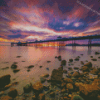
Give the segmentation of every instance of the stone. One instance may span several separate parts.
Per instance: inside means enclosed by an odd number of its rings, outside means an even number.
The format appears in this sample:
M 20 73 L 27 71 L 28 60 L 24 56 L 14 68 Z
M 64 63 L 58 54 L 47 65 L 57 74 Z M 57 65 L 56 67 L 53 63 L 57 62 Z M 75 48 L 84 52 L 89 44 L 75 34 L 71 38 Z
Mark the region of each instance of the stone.
M 79 57 L 77 57 L 73 60 L 78 61 L 79 61 Z
M 46 70 L 49 70 L 49 68 L 46 68 Z
M 81 61 L 81 64 L 84 65 L 84 63 L 85 62 Z
M 0 98 L 0 100 L 14 100 L 10 97 L 8 96 L 4 96 Z
M 73 83 L 73 80 L 69 78 L 65 78 L 64 81 L 64 82 L 69 83 Z
M 92 68 L 92 63 L 90 62 L 87 63 L 83 65 L 86 66 L 89 68 Z
M 42 68 L 42 66 L 39 67 Z
M 81 96 L 77 95 L 73 95 L 71 98 L 71 100 L 84 100 Z
M 27 84 L 27 85 L 23 87 L 24 93 L 29 93 L 32 89 L 32 84 L 30 83 L 31 84 Z
M 13 98 L 15 98 L 18 94 L 17 90 L 15 88 L 11 88 L 9 92 L 8 93 L 9 96 Z
M 58 60 L 61 61 L 61 56 L 58 56 Z
M 34 67 L 34 65 L 31 65 L 27 67 L 29 68 L 29 69 Z
M 39 100 L 45 100 L 45 95 L 46 94 L 43 93 L 39 94 Z
M 73 90 L 73 86 L 72 83 L 67 83 L 66 86 L 67 89 L 72 90 Z
M 18 56 L 15 58 L 20 58 L 22 56 Z
M 69 59 L 69 62 L 73 62 L 73 59 Z
M 93 56 L 89 56 L 92 58 L 93 58 Z
M 47 63 L 50 63 L 52 61 L 47 61 Z
M 34 92 L 35 91 L 41 92 L 43 90 L 43 86 L 41 82 L 37 82 L 34 84 L 33 85 L 32 87 Z
M 80 69 L 78 67 L 74 67 L 75 71 L 76 70 Z
M 99 52 L 95 52 L 95 56 L 96 55 L 100 54 Z
M 100 57 L 98 57 L 99 58 L 100 60 Z
M 12 77 L 8 74 L 9 75 L 5 75 L 1 77 L 0 78 L 0 88 L 3 88 L 10 83 L 10 77 Z
M 8 67 L 4 67 L 6 68 L 2 68 L 2 70 L 5 70 L 10 68 Z
M 17 67 L 17 65 L 13 63 L 11 66 L 12 69 L 16 69 Z
M 20 71 L 20 69 L 14 69 L 13 72 L 16 73 Z
M 43 88 L 45 91 L 49 90 L 49 86 L 48 85 L 44 85 Z
M 63 73 L 67 73 L 67 70 L 63 70 Z
M 55 58 L 58 58 L 56 55 Z
M 87 66 L 83 66 L 82 69 L 83 72 L 89 72 L 89 68 Z
M 45 78 L 49 77 L 49 74 L 44 74 L 43 77 L 47 77 Z
M 42 83 L 43 83 L 47 80 L 43 77 L 40 77 L 41 84 Z
M 96 75 L 98 75 L 99 71 L 99 70 L 95 68 L 89 73 Z
M 61 65 L 66 65 L 66 60 L 62 60 L 61 63 Z
M 79 78 L 80 77 L 80 73 L 78 72 L 74 72 L 72 76 L 76 78 Z
M 98 61 L 97 60 L 96 58 L 94 58 L 90 60 L 94 61 Z

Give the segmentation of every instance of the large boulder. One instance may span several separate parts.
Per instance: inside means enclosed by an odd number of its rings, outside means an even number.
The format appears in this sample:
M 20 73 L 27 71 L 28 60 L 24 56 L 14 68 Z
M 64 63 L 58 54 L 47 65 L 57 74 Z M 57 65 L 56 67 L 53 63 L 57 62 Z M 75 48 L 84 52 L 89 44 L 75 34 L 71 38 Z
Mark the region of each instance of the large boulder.
M 15 88 L 11 88 L 9 92 L 8 93 L 9 96 L 13 98 L 15 98 L 18 94 L 17 90 Z
M 10 82 L 10 77 L 12 77 L 8 74 L 9 75 L 5 75 L 1 77 L 0 78 L 0 88 L 4 88 L 6 84 L 7 86 Z

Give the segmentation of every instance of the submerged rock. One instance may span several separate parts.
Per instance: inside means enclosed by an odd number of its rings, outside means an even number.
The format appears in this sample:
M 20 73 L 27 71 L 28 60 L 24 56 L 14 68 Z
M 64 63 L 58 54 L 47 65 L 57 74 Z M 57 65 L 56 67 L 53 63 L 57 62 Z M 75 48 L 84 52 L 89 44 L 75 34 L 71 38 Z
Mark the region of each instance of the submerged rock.
M 8 74 L 9 75 L 5 75 L 1 77 L 0 78 L 0 88 L 2 88 L 9 84 L 10 82 L 10 77 L 12 77 Z
M 18 94 L 17 90 L 13 88 L 12 87 L 8 93 L 9 96 L 13 98 L 15 98 Z

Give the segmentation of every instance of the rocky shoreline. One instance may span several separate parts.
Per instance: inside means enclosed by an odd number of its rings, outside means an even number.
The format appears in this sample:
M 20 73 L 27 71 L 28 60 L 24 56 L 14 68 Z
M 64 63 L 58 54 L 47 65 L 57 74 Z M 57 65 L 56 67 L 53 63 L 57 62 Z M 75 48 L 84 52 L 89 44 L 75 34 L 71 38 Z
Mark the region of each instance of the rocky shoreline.
M 57 69 L 53 69 L 51 76 L 47 73 L 40 76 L 40 79 L 37 83 L 36 81 L 33 85 L 31 82 L 27 83 L 27 85 L 23 86 L 23 92 L 22 94 L 18 94 L 18 92 L 16 88 L 12 88 L 12 86 L 15 86 L 19 84 L 19 82 L 17 82 L 11 83 L 11 75 L 9 74 L 5 75 L 0 77 L 0 100 L 100 100 L 100 68 L 99 66 L 95 67 L 93 67 L 93 63 L 89 61 L 85 62 L 81 61 L 80 60 L 80 57 L 84 55 L 82 53 L 79 57 L 78 55 L 75 59 L 69 59 L 69 61 L 64 60 L 63 61 L 61 56 L 56 56 L 55 59 L 58 59 L 61 63 Z M 81 68 L 77 67 L 74 67 L 74 71 L 72 67 L 67 67 L 66 64 L 71 65 L 69 64 L 73 64 L 74 61 L 78 62 L 79 60 L 81 65 Z M 21 69 L 17 69 L 17 63 L 15 62 L 11 65 L 11 69 L 12 69 L 14 73 L 18 73 L 20 70 Z M 31 65 L 27 67 L 27 72 L 29 72 L 34 66 L 35 65 Z M 97 61 L 97 59 L 92 56 L 90 56 L 91 60 L 93 61 Z M 98 59 L 100 59 L 100 54 L 99 52 L 95 52 L 95 55 L 98 55 Z M 5 90 L 9 89 L 10 87 L 10 89 L 7 94 L 5 94 Z M 48 85 L 44 85 L 43 83 L 47 81 Z M 50 63 L 52 61 L 47 61 L 47 63 Z M 5 68 L 1 70 L 4 70 L 8 68 Z M 67 77 L 63 77 L 63 73 L 65 76 Z M 66 66 L 68 70 L 65 69 Z M 20 58 L 18 55 L 17 58 Z M 42 66 L 39 67 L 42 68 Z M 46 69 L 49 70 L 49 69 L 50 68 Z M 49 79 L 47 78 L 50 77 Z

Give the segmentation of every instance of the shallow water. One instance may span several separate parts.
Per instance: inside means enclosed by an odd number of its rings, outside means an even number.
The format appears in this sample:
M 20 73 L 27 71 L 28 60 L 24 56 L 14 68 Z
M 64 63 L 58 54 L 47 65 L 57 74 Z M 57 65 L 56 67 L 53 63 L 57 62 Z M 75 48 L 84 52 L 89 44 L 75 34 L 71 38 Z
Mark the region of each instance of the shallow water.
M 80 62 L 81 61 L 83 61 L 85 64 L 87 59 L 87 61 L 91 61 L 93 65 L 93 67 L 100 67 L 100 59 L 97 58 L 100 56 L 100 55 L 95 55 L 95 51 L 96 51 L 100 52 L 100 47 L 90 47 L 92 48 L 84 47 L 37 47 L 19 46 L 13 46 L 15 47 L 7 46 L 0 46 L 0 76 L 7 75 L 5 74 L 10 74 L 11 76 L 11 83 L 15 82 L 19 82 L 19 84 L 13 87 L 17 89 L 19 94 L 22 94 L 23 92 L 23 86 L 30 82 L 33 84 L 35 82 L 40 80 L 40 77 L 42 74 L 49 73 L 50 76 L 51 74 L 53 69 L 59 68 L 61 61 L 57 61 L 59 60 L 54 57 L 57 56 L 61 55 L 62 59 L 67 61 L 67 65 L 63 67 L 65 68 L 63 69 L 67 69 L 68 67 L 72 67 L 72 68 L 76 67 L 80 67 L 82 66 Z M 14 74 L 11 68 L 11 64 L 12 66 L 13 62 L 17 62 L 18 68 L 20 71 Z M 69 66 L 68 62 L 70 58 L 74 58 L 78 56 L 80 56 L 80 60 L 78 61 L 74 61 L 71 66 L 70 64 Z M 34 68 L 30 68 L 32 69 L 28 72 L 26 67 L 30 65 L 34 65 Z M 96 61 L 92 61 L 90 57 L 91 56 L 92 56 L 98 60 Z M 2 68 L 6 68 L 4 67 L 9 67 L 9 69 L 2 70 Z M 9 90 L 9 89 L 5 91 L 6 94 Z M 20 58 L 16 58 L 17 56 L 21 56 Z M 47 61 L 52 61 L 49 63 L 47 63 Z M 40 66 L 44 66 L 42 68 L 38 67 Z M 48 68 L 49 68 L 49 70 L 45 69 Z M 47 82 L 43 83 L 46 84 L 47 84 Z M 79 54 L 83 54 L 83 56 L 81 55 Z M 26 62 L 21 62 L 24 61 Z M 65 75 L 64 76 L 65 78 Z

